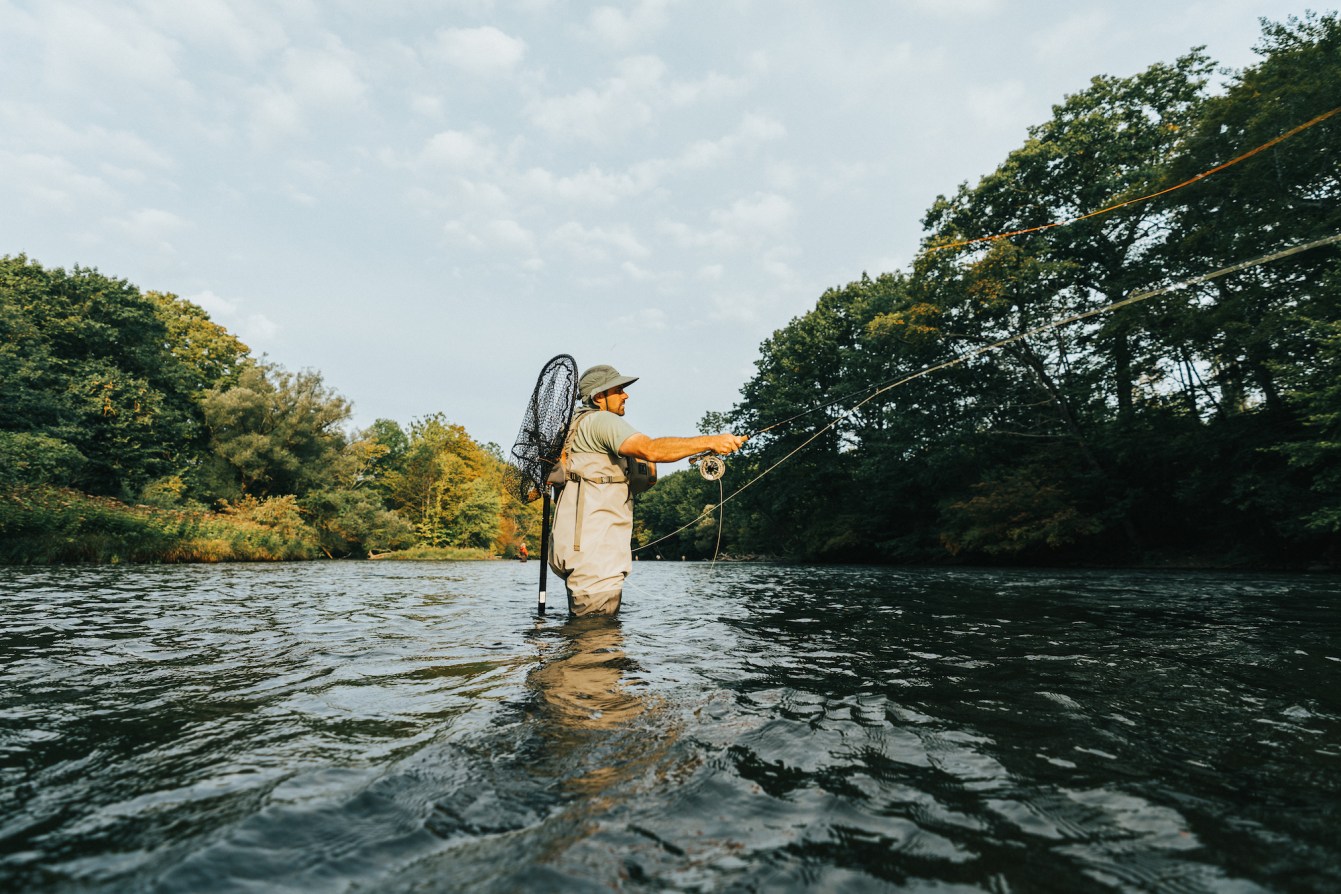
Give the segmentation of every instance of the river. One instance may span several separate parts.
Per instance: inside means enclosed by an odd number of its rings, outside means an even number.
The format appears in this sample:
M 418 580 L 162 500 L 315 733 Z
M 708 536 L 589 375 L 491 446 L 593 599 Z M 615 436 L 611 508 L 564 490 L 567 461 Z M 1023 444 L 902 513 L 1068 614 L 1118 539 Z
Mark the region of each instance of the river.
M 195 892 L 320 891 L 1128 891 L 1341 891 L 1341 581 L 1334 576 L 807 567 L 744 563 L 637 562 L 618 620 L 569 621 L 563 609 L 535 617 L 536 562 L 412 563 L 382 562 L 0 569 L 0 890 Z

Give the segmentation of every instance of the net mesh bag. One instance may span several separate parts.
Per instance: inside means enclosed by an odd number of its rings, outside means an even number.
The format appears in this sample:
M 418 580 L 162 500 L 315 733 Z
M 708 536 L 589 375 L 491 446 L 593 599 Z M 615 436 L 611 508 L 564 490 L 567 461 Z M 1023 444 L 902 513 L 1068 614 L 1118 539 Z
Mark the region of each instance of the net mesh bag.
M 541 496 L 547 478 L 559 456 L 571 421 L 578 394 L 578 372 L 575 359 L 563 353 L 551 359 L 542 369 L 526 409 L 516 441 L 511 449 L 510 465 L 513 470 L 515 492 L 524 503 Z

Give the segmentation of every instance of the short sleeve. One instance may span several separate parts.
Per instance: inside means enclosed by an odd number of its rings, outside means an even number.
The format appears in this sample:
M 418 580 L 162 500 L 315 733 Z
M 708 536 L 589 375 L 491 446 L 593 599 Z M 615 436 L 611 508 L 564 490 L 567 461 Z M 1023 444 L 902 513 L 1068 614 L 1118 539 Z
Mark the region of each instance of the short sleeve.
M 598 411 L 584 416 L 581 420 L 572 443 L 572 451 L 579 453 L 605 453 L 618 456 L 619 447 L 630 437 L 638 433 L 626 420 L 616 414 L 606 411 Z

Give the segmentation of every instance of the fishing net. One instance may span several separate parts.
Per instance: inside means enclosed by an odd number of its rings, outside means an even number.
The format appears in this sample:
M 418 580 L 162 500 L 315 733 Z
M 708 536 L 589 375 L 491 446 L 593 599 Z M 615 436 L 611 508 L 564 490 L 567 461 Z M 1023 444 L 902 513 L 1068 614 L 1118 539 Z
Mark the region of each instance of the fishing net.
M 525 503 L 540 497 L 547 478 L 562 449 L 578 395 L 578 369 L 573 357 L 562 353 L 548 361 L 540 373 L 528 405 L 515 443 L 511 449 L 511 464 L 516 474 L 516 494 Z

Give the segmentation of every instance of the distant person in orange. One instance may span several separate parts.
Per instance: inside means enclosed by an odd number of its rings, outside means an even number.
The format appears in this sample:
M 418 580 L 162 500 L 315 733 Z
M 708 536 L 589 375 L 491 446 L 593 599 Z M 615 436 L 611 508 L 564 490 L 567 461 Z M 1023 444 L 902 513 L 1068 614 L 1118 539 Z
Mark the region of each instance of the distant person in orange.
M 523 562 L 527 562 L 529 558 L 528 548 L 526 544 L 523 540 L 519 545 L 518 551 L 519 561 Z

